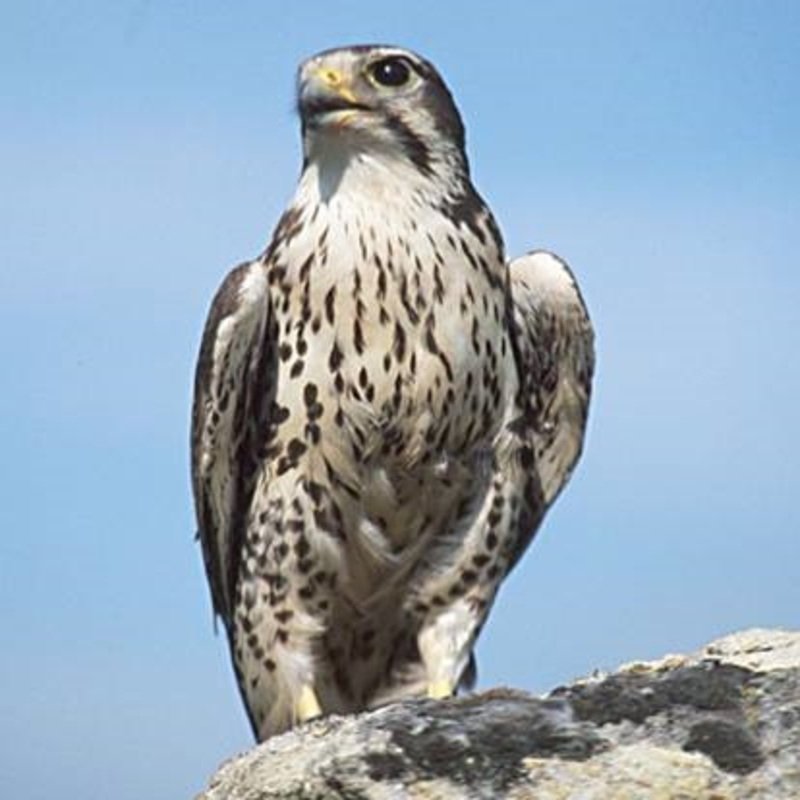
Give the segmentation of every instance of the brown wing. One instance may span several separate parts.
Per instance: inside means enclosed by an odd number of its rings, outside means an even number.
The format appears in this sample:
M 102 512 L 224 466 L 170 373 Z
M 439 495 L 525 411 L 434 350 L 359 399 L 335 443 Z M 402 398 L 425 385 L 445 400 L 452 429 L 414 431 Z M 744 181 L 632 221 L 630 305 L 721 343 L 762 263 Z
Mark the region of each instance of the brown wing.
M 517 562 L 529 544 L 544 515 L 567 482 L 582 451 L 594 368 L 594 335 L 587 311 L 573 275 L 566 264 L 556 256 L 546 251 L 534 251 L 511 262 L 509 268 L 513 312 L 516 362 L 521 382 L 520 402 L 526 406 L 518 431 L 533 455 L 533 473 L 528 499 L 530 507 L 523 528 L 519 532 L 511 568 Z
M 242 538 L 259 463 L 258 448 L 267 438 L 275 363 L 269 299 L 265 269 L 261 260 L 240 265 L 230 272 L 215 295 L 206 323 L 196 370 L 191 435 L 191 469 L 197 523 L 214 609 L 230 630 Z

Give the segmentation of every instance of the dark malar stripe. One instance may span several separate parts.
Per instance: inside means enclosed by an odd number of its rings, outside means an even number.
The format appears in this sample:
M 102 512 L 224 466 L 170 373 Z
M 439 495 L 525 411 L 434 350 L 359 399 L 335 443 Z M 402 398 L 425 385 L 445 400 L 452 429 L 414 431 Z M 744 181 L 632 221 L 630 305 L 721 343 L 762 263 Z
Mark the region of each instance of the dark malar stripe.
M 400 144 L 410 161 L 425 175 L 429 176 L 433 174 L 429 148 L 400 117 L 393 115 L 388 115 L 386 119 L 388 126 L 398 139 Z

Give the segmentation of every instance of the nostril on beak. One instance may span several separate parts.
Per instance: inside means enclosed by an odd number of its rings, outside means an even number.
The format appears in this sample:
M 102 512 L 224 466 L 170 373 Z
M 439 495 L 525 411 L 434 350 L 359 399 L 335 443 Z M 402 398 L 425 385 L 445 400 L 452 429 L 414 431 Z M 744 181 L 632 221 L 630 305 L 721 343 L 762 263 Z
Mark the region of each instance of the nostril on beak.
M 338 87 L 341 83 L 341 77 L 340 73 L 333 69 L 328 68 L 321 71 L 321 76 L 326 83 L 332 87 Z

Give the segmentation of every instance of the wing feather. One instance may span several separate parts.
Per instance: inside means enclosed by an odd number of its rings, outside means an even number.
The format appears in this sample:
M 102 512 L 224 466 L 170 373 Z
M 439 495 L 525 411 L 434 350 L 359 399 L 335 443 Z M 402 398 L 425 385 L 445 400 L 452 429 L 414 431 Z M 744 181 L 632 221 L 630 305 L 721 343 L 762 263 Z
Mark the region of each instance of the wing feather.
M 548 251 L 534 251 L 512 261 L 509 267 L 514 326 L 515 352 L 521 387 L 520 399 L 525 408 L 520 427 L 521 435 L 533 456 L 531 468 L 534 472 L 528 494 L 529 512 L 519 533 L 511 568 L 517 562 L 529 544 L 545 513 L 566 484 L 582 451 L 594 369 L 594 334 L 587 310 L 574 277 L 565 262 Z
M 228 274 L 214 297 L 205 326 L 196 370 L 191 435 L 192 481 L 198 530 L 215 611 L 230 631 L 242 539 L 259 462 L 258 451 L 268 432 L 274 352 L 266 271 L 261 260 L 240 265 Z

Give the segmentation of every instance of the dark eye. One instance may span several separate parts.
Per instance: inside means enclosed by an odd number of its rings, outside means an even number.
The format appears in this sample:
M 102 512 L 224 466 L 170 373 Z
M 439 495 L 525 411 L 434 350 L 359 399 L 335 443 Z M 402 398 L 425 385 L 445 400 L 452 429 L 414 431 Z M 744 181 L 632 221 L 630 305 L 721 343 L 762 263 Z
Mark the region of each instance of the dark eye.
M 410 79 L 411 71 L 409 64 L 405 59 L 398 57 L 387 57 L 372 64 L 369 68 L 370 73 L 375 82 L 382 86 L 391 87 L 400 87 L 407 83 Z

